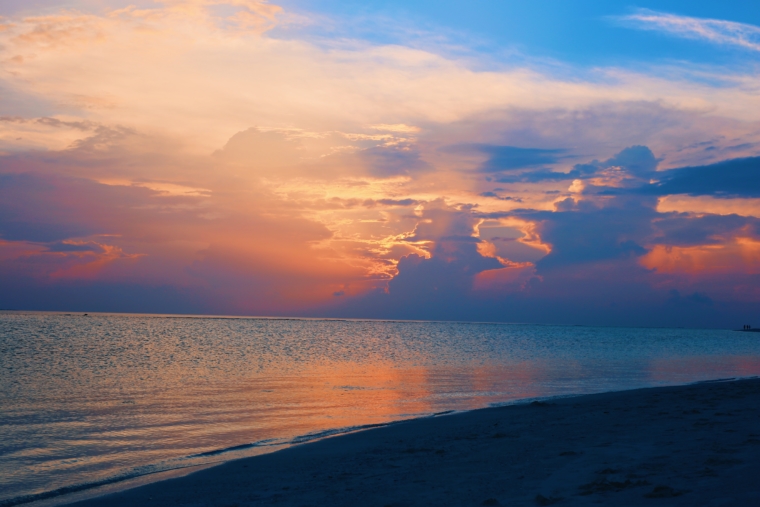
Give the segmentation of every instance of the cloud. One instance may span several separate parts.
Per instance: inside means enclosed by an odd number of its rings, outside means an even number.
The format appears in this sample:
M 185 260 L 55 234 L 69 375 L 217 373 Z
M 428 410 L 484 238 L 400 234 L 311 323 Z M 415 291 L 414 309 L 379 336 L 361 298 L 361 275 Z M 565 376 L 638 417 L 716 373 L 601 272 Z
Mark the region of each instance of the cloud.
M 603 261 L 635 258 L 646 253 L 645 242 L 653 233 L 652 222 L 657 213 L 648 204 L 629 201 L 619 202 L 614 199 L 602 206 L 581 200 L 573 203 L 572 207 L 553 212 L 521 213 L 520 218 L 537 222 L 537 232 L 543 241 L 551 246 L 551 252 L 536 263 L 539 274 L 546 270 L 555 270 L 583 264 L 589 265 Z
M 711 290 L 723 292 L 731 285 L 735 288 L 747 282 L 736 284 L 737 273 L 743 273 L 744 276 L 760 274 L 760 243 L 755 233 L 754 238 L 737 236 L 719 243 L 710 241 L 706 244 L 689 246 L 668 246 L 660 245 L 656 246 L 642 258 L 642 265 L 655 271 L 661 275 L 679 275 L 695 278 L 717 278 L 724 277 L 728 279 L 714 281 Z
M 413 233 L 406 240 L 420 245 L 425 254 L 409 254 L 400 258 L 397 265 L 397 274 L 388 282 L 387 291 L 372 292 L 341 304 L 340 311 L 356 315 L 395 316 L 399 318 L 418 318 L 447 319 L 462 312 L 462 303 L 474 296 L 477 275 L 487 271 L 504 269 L 504 264 L 495 257 L 482 255 L 480 247 L 485 243 L 475 236 L 475 228 L 481 220 L 473 214 L 471 209 L 450 207 L 440 200 L 428 204 L 421 210 L 418 223 Z
M 698 246 L 702 247 L 730 243 L 735 237 L 760 237 L 760 219 L 753 217 L 745 217 L 734 214 L 728 215 L 718 215 L 703 213 L 698 214 L 690 213 L 660 213 L 653 227 L 658 231 L 658 237 L 653 241 L 670 247 L 683 246 Z
M 713 306 L 713 300 L 709 297 L 703 294 L 696 292 L 688 296 L 682 297 L 679 291 L 675 289 L 670 290 L 671 298 L 671 302 L 676 304 L 680 303 L 685 300 L 686 301 L 709 306 Z
M 96 184 L 90 181 L 70 178 L 47 178 L 31 174 L 1 174 L 0 179 L 0 236 L 8 240 L 17 241 L 28 241 L 45 243 L 59 241 L 74 237 L 83 237 L 110 232 L 104 226 L 103 222 L 107 222 L 107 215 L 100 202 L 94 197 Z M 129 193 L 122 193 L 119 200 L 115 199 L 117 192 L 104 191 L 101 196 L 111 200 L 111 204 L 129 202 L 130 198 Z
M 608 160 L 603 165 L 604 168 L 613 167 L 621 167 L 634 176 L 641 178 L 649 178 L 656 170 L 658 165 L 658 161 L 650 149 L 645 146 L 638 145 L 626 148 Z
M 276 38 L 255 30 L 237 30 L 236 25 L 219 19 L 206 5 L 180 4 L 144 9 L 121 9 L 100 15 L 73 12 L 13 19 L 13 27 L 0 34 L 0 58 L 9 69 L 2 80 L 3 96 L 22 95 L 12 103 L 34 102 L 50 118 L 58 115 L 85 116 L 102 124 L 118 124 L 146 132 L 156 132 L 188 142 L 188 148 L 208 152 L 218 149 L 233 134 L 254 126 L 278 128 L 296 127 L 313 131 L 361 132 L 381 125 L 396 134 L 423 134 L 431 124 L 454 122 L 508 110 L 555 114 L 561 108 L 588 123 L 594 120 L 594 108 L 628 103 L 653 104 L 675 111 L 710 109 L 718 116 L 755 118 L 751 112 L 759 100 L 751 89 L 751 76 L 720 76 L 731 81 L 725 89 L 686 79 L 627 73 L 617 69 L 600 69 L 571 81 L 526 66 L 475 72 L 467 62 L 404 46 L 375 46 L 356 42 L 334 43 L 325 47 L 324 41 Z M 596 128 L 590 134 L 635 136 L 640 129 L 621 116 L 616 119 L 627 124 L 627 130 Z M 481 137 L 469 141 L 473 144 L 532 147 L 545 144 L 505 142 Z M 514 122 L 530 132 L 530 119 L 514 117 Z M 619 144 L 647 143 L 647 139 L 622 140 Z
M 272 34 L 272 24 L 291 22 L 290 13 L 263 2 L 182 1 L 94 13 L 52 10 L 47 16 L 14 17 L 0 34 L 0 59 L 5 70 L 0 85 L 0 281 L 27 304 L 55 304 L 55 296 L 101 308 L 149 310 L 127 299 L 144 298 L 158 310 L 256 314 L 319 314 L 500 320 L 547 320 L 555 321 L 624 319 L 625 310 L 611 310 L 610 302 L 677 322 L 696 302 L 682 296 L 674 320 L 657 313 L 672 289 L 713 299 L 710 311 L 721 313 L 727 301 L 758 299 L 751 279 L 755 264 L 737 260 L 755 255 L 756 229 L 752 165 L 742 166 L 760 142 L 754 74 L 727 75 L 706 69 L 709 79 L 685 73 L 602 68 L 565 74 L 529 63 L 497 67 L 475 57 L 458 59 L 445 50 L 319 39 L 285 30 Z M 738 194 L 747 201 L 743 217 L 713 214 L 700 199 L 714 195 L 733 205 Z M 665 197 L 692 194 L 689 210 L 665 209 Z
M 493 178 L 495 182 L 503 183 L 556 181 L 580 179 L 593 179 L 592 183 L 598 186 L 609 186 L 614 187 L 639 185 L 653 176 L 659 162 L 648 147 L 638 145 L 626 148 L 607 160 L 603 161 L 594 160 L 588 163 L 580 164 L 575 164 L 571 170 L 567 172 L 552 171 L 546 169 L 528 170 L 516 175 L 509 175 Z
M 465 297 L 471 293 L 475 276 L 484 271 L 498 269 L 505 267 L 496 259 L 484 256 L 478 252 L 476 242 L 451 239 L 446 239 L 438 242 L 433 250 L 429 259 L 415 254 L 408 255 L 399 260 L 398 273 L 388 284 L 389 297 L 396 301 L 412 302 L 416 300 L 422 302 L 427 306 L 432 307 L 444 300 L 456 305 L 456 298 Z M 439 311 L 442 315 L 447 311 L 440 307 Z
M 617 18 L 636 28 L 660 31 L 686 38 L 703 40 L 717 44 L 737 46 L 754 51 L 760 51 L 760 27 L 753 25 L 723 20 L 698 18 L 660 12 L 643 9 L 634 14 Z
M 727 198 L 736 197 L 760 197 L 760 157 L 745 158 L 728 160 L 714 164 L 703 166 L 680 168 L 657 174 L 660 181 L 651 187 L 646 188 L 646 192 L 660 195 L 687 194 L 695 196 L 704 195 Z
M 299 138 L 287 132 L 272 130 L 268 131 L 254 127 L 234 134 L 226 143 L 223 148 L 215 152 L 214 156 L 228 163 L 245 167 L 251 170 L 265 174 L 270 170 L 292 167 L 302 162 L 302 144 Z
M 369 207 L 373 207 L 377 205 L 387 206 L 392 207 L 400 206 L 405 207 L 411 206 L 419 204 L 419 201 L 412 199 L 386 199 L 370 200 L 364 201 L 363 205 Z
M 438 242 L 446 238 L 450 238 L 456 241 L 476 241 L 474 229 L 480 220 L 470 212 L 470 207 L 455 208 L 449 205 L 441 198 L 425 205 L 419 214 L 419 219 L 412 234 L 408 236 L 407 241 L 417 241 Z
M 566 150 L 558 149 L 545 149 L 479 144 L 460 144 L 442 148 L 441 151 L 445 153 L 478 153 L 487 155 L 488 159 L 479 166 L 479 171 L 486 173 L 509 171 L 544 165 L 555 164 Z
M 62 241 L 60 242 L 56 242 L 48 245 L 48 251 L 53 252 L 88 252 L 101 253 L 105 250 L 102 245 L 92 242 L 82 242 Z
M 167 295 L 179 289 L 206 294 L 203 298 L 192 298 L 194 309 L 203 300 L 207 310 L 222 313 L 277 313 L 285 309 L 308 308 L 336 291 L 338 286 L 363 277 L 357 268 L 340 262 L 340 254 L 317 245 L 333 235 L 321 224 L 307 220 L 276 197 L 249 187 L 242 193 L 232 184 L 216 181 L 208 194 L 182 195 L 159 192 L 143 186 L 103 184 L 87 179 L 42 173 L 0 174 L 0 278 L 43 291 L 45 286 L 56 286 L 55 293 L 65 293 L 64 286 L 79 284 L 83 300 L 107 285 L 126 299 L 136 286 L 171 287 Z M 26 169 L 44 168 L 50 153 L 24 156 Z M 57 161 L 76 164 L 79 151 L 56 156 Z M 165 301 L 153 311 L 176 309 L 171 301 Z M 118 298 L 110 297 L 112 311 L 119 310 Z M 130 302 L 123 301 L 125 309 L 134 307 Z
M 422 160 L 419 152 L 416 147 L 407 145 L 408 146 L 394 146 L 388 147 L 380 146 L 367 149 L 357 153 L 357 156 L 368 170 L 369 174 L 376 177 L 389 177 L 403 175 L 414 175 L 421 172 L 431 171 L 433 168 L 426 161 Z
M 488 197 L 504 201 L 522 202 L 521 198 L 517 198 L 509 196 L 500 196 L 496 193 L 491 191 L 487 191 L 485 192 L 481 192 L 479 195 L 483 197 Z

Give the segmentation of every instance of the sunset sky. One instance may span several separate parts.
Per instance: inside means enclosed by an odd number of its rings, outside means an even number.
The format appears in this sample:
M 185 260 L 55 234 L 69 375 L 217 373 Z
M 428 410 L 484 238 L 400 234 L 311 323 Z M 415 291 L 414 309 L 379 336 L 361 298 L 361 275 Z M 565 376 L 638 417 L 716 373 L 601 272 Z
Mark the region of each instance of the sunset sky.
M 760 10 L 753 2 L 566 0 L 401 1 L 273 0 L 3 0 L 0 4 L 0 309 L 463 320 L 642 326 L 760 326 Z

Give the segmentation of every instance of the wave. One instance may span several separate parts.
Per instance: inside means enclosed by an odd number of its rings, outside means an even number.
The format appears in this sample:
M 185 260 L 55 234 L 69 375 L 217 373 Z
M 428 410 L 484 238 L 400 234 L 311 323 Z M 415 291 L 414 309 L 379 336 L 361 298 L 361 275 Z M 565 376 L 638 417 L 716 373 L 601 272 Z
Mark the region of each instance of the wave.
M 167 462 L 143 466 L 105 479 L 62 487 L 57 489 L 40 493 L 20 496 L 0 501 L 0 507 L 9 507 L 52 498 L 105 486 L 141 477 L 206 465 L 221 464 L 232 460 L 226 459 L 196 463 L 182 463 L 187 461 L 220 456 L 228 453 L 263 447 L 284 447 L 302 444 L 326 438 L 365 430 L 393 425 L 417 419 L 447 415 L 457 411 L 451 410 L 441 412 L 381 423 L 377 423 L 344 427 L 308 433 L 294 437 L 288 440 L 274 438 L 207 451 L 173 459 Z

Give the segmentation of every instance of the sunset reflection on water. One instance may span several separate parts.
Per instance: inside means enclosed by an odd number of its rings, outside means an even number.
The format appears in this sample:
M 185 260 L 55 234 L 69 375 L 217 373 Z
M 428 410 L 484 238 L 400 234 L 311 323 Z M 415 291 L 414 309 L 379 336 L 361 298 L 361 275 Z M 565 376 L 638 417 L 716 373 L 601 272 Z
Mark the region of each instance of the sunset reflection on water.
M 0 314 L 0 500 L 49 491 L 62 487 L 224 460 L 275 450 L 291 443 L 358 427 L 455 410 L 466 410 L 530 398 L 594 392 L 760 374 L 760 342 L 754 334 L 704 330 L 590 328 L 549 326 L 363 321 L 183 318 L 152 316 L 36 314 Z

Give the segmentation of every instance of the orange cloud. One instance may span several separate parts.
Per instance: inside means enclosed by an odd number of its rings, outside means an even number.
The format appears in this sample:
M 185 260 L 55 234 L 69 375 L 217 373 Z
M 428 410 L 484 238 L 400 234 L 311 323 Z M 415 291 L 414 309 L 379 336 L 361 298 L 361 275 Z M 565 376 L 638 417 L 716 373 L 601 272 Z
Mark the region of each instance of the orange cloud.
M 66 258 L 66 265 L 49 274 L 51 279 L 70 279 L 91 280 L 96 279 L 102 270 L 108 265 L 117 261 L 134 261 L 145 254 L 127 254 L 120 247 L 92 242 L 74 241 L 64 241 L 63 244 L 75 247 L 90 247 L 92 250 L 76 252 L 59 252 L 48 254 Z
M 738 214 L 738 215 L 760 217 L 760 199 L 752 198 L 716 198 L 708 196 L 702 196 L 696 197 L 685 195 L 671 195 L 660 198 L 658 202 L 657 209 L 659 213 L 676 212 L 701 213 L 707 213 L 723 215 Z
M 7 261 L 39 254 L 47 250 L 44 246 L 24 241 L 7 241 L 0 238 L 0 261 Z
M 680 273 L 696 275 L 723 273 L 741 273 L 756 274 L 760 273 L 760 242 L 751 238 L 736 238 L 723 244 L 691 246 L 687 247 L 656 245 L 651 251 L 641 258 L 641 264 L 648 269 L 653 269 L 661 273 Z
M 501 295 L 518 291 L 522 289 L 525 282 L 533 276 L 535 272 L 533 263 L 510 263 L 507 267 L 479 272 L 474 278 L 473 285 L 473 290 L 482 294 Z M 499 259 L 503 262 L 506 260 Z
M 297 311 L 341 297 L 383 288 L 397 273 L 398 260 L 412 253 L 427 258 L 443 236 L 462 236 L 496 267 L 475 276 L 475 290 L 488 293 L 518 288 L 553 247 L 539 235 L 537 221 L 504 216 L 519 209 L 553 211 L 574 191 L 576 207 L 591 203 L 591 184 L 627 188 L 626 174 L 614 167 L 576 183 L 559 180 L 578 162 L 608 157 L 635 137 L 637 143 L 651 141 L 666 165 L 700 152 L 687 146 L 720 130 L 729 142 L 760 140 L 756 122 L 759 98 L 749 84 L 721 87 L 600 68 L 588 79 L 567 79 L 524 65 L 485 71 L 440 50 L 344 41 L 329 47 L 287 29 L 272 38 L 266 31 L 293 22 L 293 15 L 275 4 L 254 0 L 175 0 L 156 3 L 154 8 L 127 7 L 100 14 L 70 11 L 0 21 L 0 60 L 4 70 L 2 106 L 21 111 L 0 117 L 0 150 L 4 174 L 28 175 L 37 182 L 3 195 L 11 220 L 6 237 L 36 237 L 26 242 L 0 244 L 2 259 L 27 262 L 28 270 L 58 280 L 85 279 L 200 287 L 221 313 Z M 477 172 L 487 154 L 455 155 L 440 148 L 458 143 L 480 143 L 558 149 L 569 156 L 550 167 L 557 179 L 538 182 L 510 180 L 509 175 Z M 738 240 L 717 246 L 654 248 L 641 263 L 664 273 L 755 269 L 756 247 Z M 659 209 L 758 215 L 755 202 L 664 198 Z M 92 245 L 91 251 L 48 251 L 65 239 L 71 247 Z M 453 244 L 443 244 L 438 255 L 443 259 L 461 254 Z

